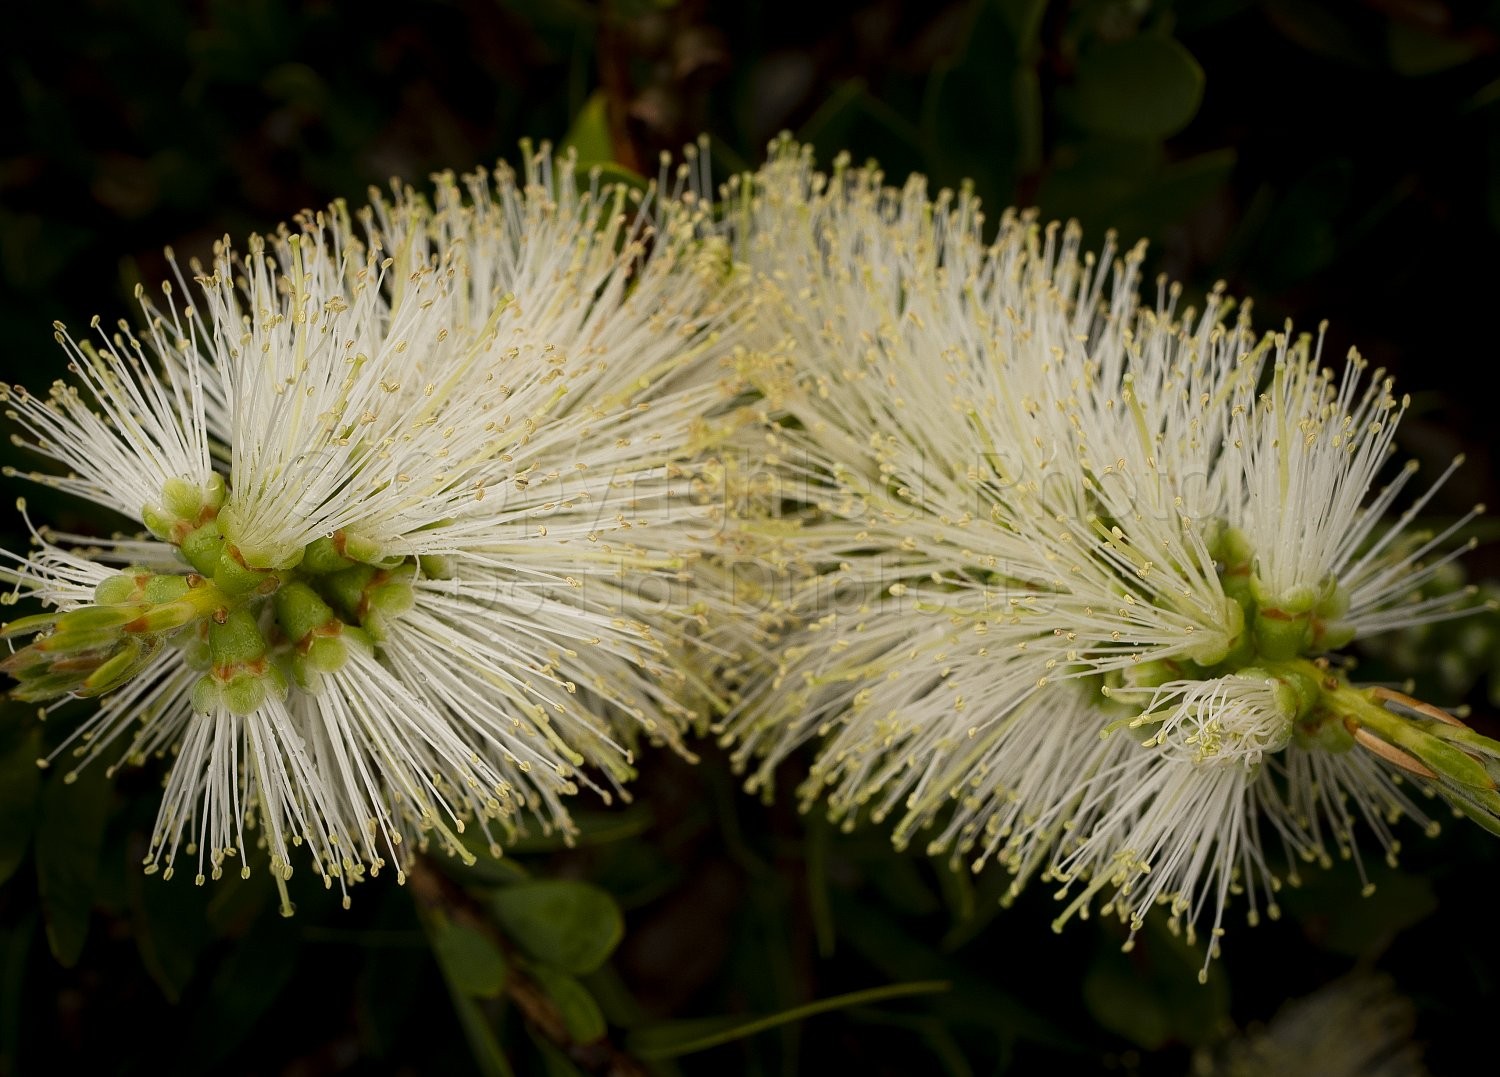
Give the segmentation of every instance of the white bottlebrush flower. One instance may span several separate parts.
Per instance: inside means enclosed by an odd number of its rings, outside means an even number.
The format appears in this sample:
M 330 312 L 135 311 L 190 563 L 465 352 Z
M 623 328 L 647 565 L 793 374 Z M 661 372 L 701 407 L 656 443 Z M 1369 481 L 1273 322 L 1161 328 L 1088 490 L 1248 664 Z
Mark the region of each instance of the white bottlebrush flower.
M 1463 595 L 1408 601 L 1453 556 L 1452 529 L 1423 541 L 1409 532 L 1410 513 L 1386 525 L 1387 511 L 1414 469 L 1371 497 L 1402 409 L 1385 377 L 1351 356 L 1340 377 L 1320 365 L 1321 336 L 1257 335 L 1218 291 L 1199 310 L 1182 309 L 1178 287 L 1159 284 L 1154 305 L 1139 302 L 1140 250 L 1082 254 L 1077 228 L 1041 227 L 1029 215 L 1004 214 L 993 242 L 969 193 L 929 195 L 919 177 L 894 190 L 873 170 L 815 171 L 809 151 L 782 142 L 762 170 L 729 193 L 738 213 L 740 250 L 761 279 L 757 423 L 746 428 L 739 493 L 748 515 L 731 556 L 763 557 L 783 569 L 763 590 L 758 647 L 775 668 L 762 682 L 751 673 L 722 729 L 759 786 L 796 746 L 819 744 L 803 797 L 845 818 L 895 816 L 898 843 L 931 826 L 930 849 L 980 865 L 995 857 L 1023 881 L 1034 872 L 1061 882 L 1068 916 L 1097 902 L 1133 924 L 1158 903 L 1189 931 L 1206 922 L 1217 939 L 1228 896 L 1245 888 L 1274 915 L 1280 852 L 1324 860 L 1363 822 L 1390 851 L 1389 813 L 1419 814 L 1386 764 L 1419 776 L 1493 827 L 1500 748 L 1432 712 L 1396 714 L 1390 698 L 1356 688 L 1333 653 L 1361 635 L 1462 614 Z
M 1422 1048 L 1413 1038 L 1417 1028 L 1416 1008 L 1387 975 L 1356 972 L 1324 986 L 1307 996 L 1289 1001 L 1265 1026 L 1251 1027 L 1214 1055 L 1203 1054 L 1197 1061 L 1192 1072 L 1215 1077 L 1280 1077 L 1287 1074 L 1315 1074 L 1319 1077 L 1427 1077 Z
M 180 853 L 191 856 L 200 882 L 262 845 L 278 878 L 289 876 L 299 843 L 327 884 L 356 882 L 432 839 L 467 858 L 458 834 L 477 824 L 492 847 L 532 815 L 546 828 L 570 828 L 563 797 L 584 784 L 608 798 L 629 777 L 636 740 L 677 743 L 688 716 L 666 654 L 678 627 L 666 594 L 681 587 L 694 531 L 712 523 L 688 496 L 682 469 L 720 395 L 713 368 L 732 340 L 733 273 L 684 172 L 671 192 L 603 185 L 528 147 L 525 171 L 438 177 L 432 198 L 404 189 L 352 216 L 341 202 L 237 253 L 224 241 L 210 265 L 176 275 L 159 304 L 143 298 L 144 326 L 78 339 L 58 326 L 77 384 L 58 382 L 45 398 L 15 386 L 4 391 L 23 444 L 64 467 L 30 477 L 141 522 L 150 534 L 101 542 L 38 528 L 33 552 L 9 556 L 13 592 L 48 608 L 3 630 L 20 647 L 3 664 L 24 700 L 103 696 L 98 709 L 59 750 L 88 761 L 174 756 L 146 864 L 169 875 Z

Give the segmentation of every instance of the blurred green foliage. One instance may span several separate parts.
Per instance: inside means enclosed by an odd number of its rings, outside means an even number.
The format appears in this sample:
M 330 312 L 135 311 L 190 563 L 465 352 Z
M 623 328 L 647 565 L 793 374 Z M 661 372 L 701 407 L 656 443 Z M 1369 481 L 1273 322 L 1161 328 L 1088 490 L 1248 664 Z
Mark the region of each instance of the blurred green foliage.
M 1495 494 L 1492 420 L 1474 377 L 1497 359 L 1483 319 L 1500 282 L 1490 251 L 1500 234 L 1500 4 L 1325 0 L 955 0 L 732 4 L 695 0 L 412 0 L 398 7 L 275 0 L 96 0 L 36 6 L 0 45 L 0 317 L 6 380 L 41 384 L 62 372 L 49 323 L 128 313 L 130 287 L 163 277 L 165 244 L 188 256 L 373 184 L 511 157 L 520 136 L 566 140 L 583 159 L 653 173 L 657 157 L 707 131 L 719 174 L 751 165 L 778 130 L 882 163 L 894 180 L 919 170 L 944 186 L 970 181 L 993 210 L 1018 202 L 1153 244 L 1153 264 L 1200 294 L 1219 278 L 1257 302 L 1260 324 L 1331 319 L 1330 356 L 1354 344 L 1418 394 L 1401 447 L 1436 468 L 1463 450 L 1470 460 L 1429 508 L 1450 517 Z M 140 873 L 162 767 L 64 779 L 33 764 L 73 728 L 68 708 L 42 723 L 8 703 L 0 733 L 0 1075 L 69 1069 L 126 1074 L 522 1073 L 981 1074 L 1043 1070 L 1186 1073 L 1192 1056 L 1349 970 L 1378 963 L 1417 1004 L 1417 1032 L 1437 1073 L 1464 1065 L 1500 976 L 1492 907 L 1500 855 L 1489 836 L 1459 824 L 1430 844 L 1411 833 L 1402 873 L 1356 865 L 1309 871 L 1280 923 L 1232 930 L 1207 987 L 1196 984 L 1197 957 L 1154 923 L 1126 955 L 1116 926 L 1084 922 L 1055 937 L 1043 886 L 1002 911 L 1003 877 L 957 875 L 918 856 L 894 853 L 878 829 L 852 834 L 742 796 L 716 753 L 695 769 L 670 756 L 646 759 L 634 806 L 583 812 L 577 848 L 532 835 L 501 861 L 423 863 L 407 886 L 363 885 L 349 911 L 302 872 L 291 884 L 298 914 L 283 921 L 266 871 L 201 888 Z M 1397 635 L 1368 655 L 1370 677 L 1412 678 L 1434 700 L 1476 703 L 1475 722 L 1492 734 L 1500 646 L 1493 623 L 1473 620 Z M 85 534 L 117 526 L 41 488 L 27 488 L 36 516 Z M 1493 540 L 1466 561 L 1472 579 L 1500 576 Z M 0 520 L 6 546 L 25 541 L 17 515 Z

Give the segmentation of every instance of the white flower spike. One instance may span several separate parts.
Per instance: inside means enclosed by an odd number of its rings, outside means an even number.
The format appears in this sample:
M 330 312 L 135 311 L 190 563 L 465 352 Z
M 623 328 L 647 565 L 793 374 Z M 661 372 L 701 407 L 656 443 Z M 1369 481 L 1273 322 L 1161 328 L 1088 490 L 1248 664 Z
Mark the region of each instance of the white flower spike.
M 1405 404 L 1354 355 L 1338 377 L 1320 364 L 1321 336 L 1256 335 L 1218 291 L 1196 312 L 1163 282 L 1154 306 L 1139 302 L 1141 251 L 1081 253 L 1079 232 L 1006 212 L 991 243 L 969 193 L 929 195 L 919 177 L 895 190 L 874 170 L 815 170 L 809 150 L 781 141 L 761 171 L 732 185 L 742 252 L 762 281 L 758 420 L 741 446 L 760 466 L 741 499 L 762 509 L 742 524 L 733 556 L 763 557 L 784 569 L 764 590 L 756 644 L 774 665 L 761 681 L 752 670 L 721 730 L 759 787 L 799 744 L 820 745 L 802 795 L 846 820 L 895 816 L 898 845 L 932 827 L 929 850 L 980 866 L 996 858 L 1022 882 L 1036 872 L 1061 884 L 1065 920 L 1097 903 L 1134 926 L 1158 903 L 1190 934 L 1206 924 L 1214 954 L 1230 894 L 1248 890 L 1252 921 L 1289 873 L 1278 863 L 1357 852 L 1353 832 L 1363 825 L 1391 853 L 1390 813 L 1424 816 L 1399 785 L 1405 774 L 1493 829 L 1500 827 L 1500 747 L 1430 708 L 1354 686 L 1337 651 L 1361 636 L 1469 613 L 1465 594 L 1412 598 L 1454 555 L 1453 528 L 1423 539 L 1407 526 L 1432 490 L 1389 526 L 1386 512 L 1415 469 L 1371 496 Z
M 460 833 L 477 824 L 491 850 L 531 816 L 545 828 L 571 829 L 563 797 L 586 785 L 608 799 L 629 778 L 635 741 L 678 743 L 688 715 L 666 655 L 679 626 L 662 594 L 682 587 L 694 531 L 713 522 L 689 500 L 682 468 L 720 396 L 712 368 L 733 342 L 733 272 L 685 165 L 672 191 L 607 186 L 528 146 L 524 174 L 439 175 L 432 200 L 406 189 L 352 216 L 341 202 L 237 253 L 225 241 L 189 284 L 179 271 L 160 305 L 143 299 L 144 328 L 77 340 L 59 325 L 78 385 L 58 383 L 46 398 L 8 387 L 9 414 L 28 434 L 21 442 L 67 469 L 31 477 L 143 523 L 150 535 L 99 542 L 38 528 L 33 552 L 10 558 L 11 600 L 37 598 L 48 610 L 4 626 L 5 638 L 31 641 L 2 663 L 24 700 L 103 696 L 98 711 L 55 752 L 132 761 L 174 756 L 146 866 L 167 875 L 188 854 L 201 884 L 263 845 L 278 881 L 290 875 L 298 844 L 327 884 L 344 886 L 391 864 L 399 876 L 413 849 L 431 840 L 468 859 Z

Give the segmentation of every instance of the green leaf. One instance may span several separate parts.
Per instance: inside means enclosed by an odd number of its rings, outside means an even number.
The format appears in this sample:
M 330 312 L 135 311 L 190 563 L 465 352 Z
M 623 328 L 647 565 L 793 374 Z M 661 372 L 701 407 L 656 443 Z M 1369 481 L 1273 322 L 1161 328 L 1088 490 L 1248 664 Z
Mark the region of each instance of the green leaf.
M 1427 918 L 1438 909 L 1437 898 L 1429 879 L 1374 863 L 1365 864 L 1366 885 L 1352 864 L 1339 862 L 1333 870 L 1311 873 L 1297 886 L 1284 888 L 1277 897 L 1289 913 L 1297 918 L 1310 941 L 1325 950 L 1354 957 L 1373 958 L 1385 950 L 1400 932 Z
M 506 853 L 525 854 L 556 851 L 566 848 L 584 848 L 626 841 L 646 833 L 654 822 L 650 808 L 644 805 L 632 805 L 618 811 L 580 811 L 573 814 L 573 821 L 577 829 L 571 836 L 555 829 L 551 834 L 529 834 L 520 836 L 506 845 Z M 509 877 L 499 881 L 514 881 L 515 875 Z
M 624 935 L 623 915 L 608 893 L 590 884 L 567 880 L 538 880 L 513 885 L 496 892 L 491 905 L 496 918 L 508 937 L 532 958 L 561 971 L 576 974 L 589 973 L 604 962 Z
M 1085 1005 L 1100 1025 L 1149 1050 L 1174 1042 L 1197 1046 L 1213 1042 L 1228 1024 L 1229 993 L 1227 981 L 1218 965 L 1210 965 L 1205 983 L 1198 982 L 1205 954 L 1168 930 L 1156 914 L 1149 917 L 1129 954 L 1107 945 L 1085 974 L 1082 987 Z
M 993 1031 L 1004 1044 L 1023 1038 L 1065 1055 L 1076 1054 L 1081 1048 L 1076 1037 L 1006 991 L 1010 984 L 973 970 L 952 956 L 933 950 L 931 939 L 909 935 L 898 921 L 879 912 L 876 902 L 838 893 L 833 908 L 841 939 L 886 976 L 905 979 L 941 979 L 953 984 L 952 992 L 935 1001 L 932 1009 L 942 1015 L 947 1026 L 966 1025 Z
M 532 1029 L 528 1028 L 529 1037 L 542 1061 L 544 1077 L 584 1077 L 583 1072 L 557 1047 L 538 1034 Z
M 12 926 L 0 931 L 0 1073 L 13 1074 L 20 1072 L 17 1059 L 23 1024 L 24 1003 L 29 993 L 27 971 L 31 949 L 34 940 L 37 917 L 35 910 L 29 910 Z
M 4 717 L 5 728 L 3 752 L 0 756 L 0 884 L 8 880 L 23 860 L 35 822 L 40 776 L 36 763 L 40 748 L 40 727 L 16 708 L 6 707 Z
M 627 1051 L 643 1059 L 661 1059 L 674 1058 L 708 1049 L 819 1014 L 896 998 L 939 993 L 949 990 L 950 984 L 942 980 L 886 985 L 823 999 L 771 1015 L 733 1024 L 729 1027 L 710 1031 L 711 1026 L 733 1018 L 715 1018 L 664 1022 L 639 1029 L 632 1033 L 627 1042 Z
M 132 909 L 135 941 L 144 966 L 168 1000 L 174 1003 L 179 1001 L 196 968 L 199 956 L 211 937 L 206 916 L 207 894 L 202 888 L 186 886 L 184 881 L 164 882 L 157 876 L 147 876 L 133 865 L 127 865 L 127 884 Z
M 87 935 L 107 817 L 112 801 L 112 788 L 101 766 L 91 766 L 79 772 L 75 781 L 68 782 L 65 775 L 56 774 L 46 784 L 41 797 L 41 815 L 35 836 L 39 892 L 49 946 L 59 962 L 69 968 L 79 960 Z
M 588 1044 L 600 1039 L 606 1034 L 607 1026 L 601 1009 L 588 990 L 572 976 L 539 965 L 530 970 L 532 977 L 556 1006 L 571 1039 L 577 1044 Z
M 1043 18 L 1047 7 L 1047 0 L 998 0 L 996 5 L 1016 45 L 1016 56 L 1023 59 L 1040 50 L 1040 37 Z
M 1147 33 L 1134 38 L 1095 47 L 1082 56 L 1070 100 L 1072 118 L 1086 130 L 1116 138 L 1161 139 L 1177 132 L 1190 122 L 1200 106 L 1204 88 L 1204 72 L 1192 55 L 1173 38 Z
M 375 1061 L 388 1059 L 407 1025 L 415 1023 L 413 1017 L 428 986 L 429 960 L 424 946 L 412 947 L 390 946 L 368 946 L 355 986 L 356 1009 L 362 1053 Z
M 473 999 L 454 990 L 452 994 L 454 1006 L 481 1077 L 514 1077 L 514 1072 L 500 1045 L 493 1029 L 483 1010 Z
M 563 140 L 561 148 L 574 150 L 581 165 L 601 164 L 611 162 L 614 156 L 609 130 L 607 108 L 607 98 L 603 90 L 598 90 L 590 96 L 573 120 L 569 130 Z
M 184 1023 L 174 1041 L 177 1045 L 175 1066 L 167 1071 L 183 1075 L 220 1072 L 230 1068 L 222 1064 L 235 1055 L 268 1011 L 278 1001 L 298 968 L 301 935 L 295 922 L 274 916 L 261 916 L 246 935 L 236 940 L 221 962 L 193 1012 L 192 1020 Z
M 1126 243 L 1138 237 L 1157 237 L 1166 226 L 1181 222 L 1187 214 L 1227 184 L 1236 164 L 1236 152 L 1232 149 L 1222 149 L 1205 153 L 1167 165 L 1140 186 L 1139 190 L 1114 207 L 1110 215 L 1115 227 Z
M 451 922 L 439 916 L 433 916 L 426 921 L 433 954 L 454 992 L 472 997 L 490 999 L 499 997 L 503 990 L 507 972 L 506 962 L 503 954 L 493 941 L 477 930 L 464 924 Z
M 1392 19 L 1387 25 L 1387 43 L 1393 68 L 1402 75 L 1416 77 L 1432 74 L 1462 65 L 1482 54 L 1486 49 L 1485 39 L 1478 35 L 1459 37 L 1429 33 L 1415 25 Z

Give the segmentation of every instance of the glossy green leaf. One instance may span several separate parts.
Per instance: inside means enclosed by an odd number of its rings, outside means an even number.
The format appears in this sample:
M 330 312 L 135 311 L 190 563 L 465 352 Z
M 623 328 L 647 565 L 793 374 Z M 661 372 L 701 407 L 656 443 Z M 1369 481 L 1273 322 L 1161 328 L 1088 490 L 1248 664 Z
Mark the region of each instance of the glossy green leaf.
M 539 966 L 530 970 L 534 980 L 556 1006 L 571 1039 L 578 1044 L 592 1043 L 606 1035 L 607 1025 L 601 1009 L 588 990 L 574 977 L 543 966 Z
M 70 967 L 78 960 L 86 941 L 107 817 L 112 801 L 112 788 L 101 766 L 84 767 L 74 782 L 67 782 L 64 774 L 54 772 L 42 792 L 40 817 L 35 837 L 39 892 L 49 946 L 60 963 Z
M 1155 34 L 1148 34 L 1099 46 L 1081 56 L 1071 99 L 1071 117 L 1086 130 L 1116 138 L 1155 139 L 1167 137 L 1185 127 L 1197 113 L 1204 91 L 1204 72 L 1192 55 L 1175 39 Z
M 475 998 L 498 998 L 503 990 L 507 973 L 507 965 L 503 954 L 493 941 L 472 927 L 435 916 L 426 922 L 434 956 L 454 991 Z
M 590 884 L 566 880 L 536 880 L 518 884 L 498 890 L 491 903 L 494 915 L 508 937 L 533 959 L 565 972 L 579 974 L 590 972 L 605 961 L 623 936 L 624 926 L 620 910 L 608 893 Z

